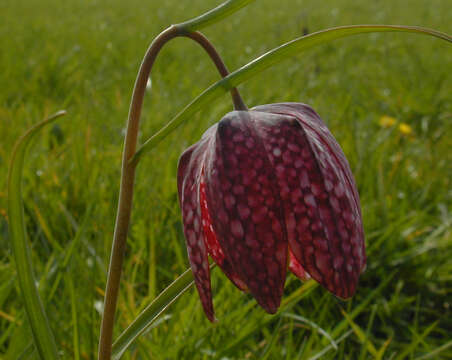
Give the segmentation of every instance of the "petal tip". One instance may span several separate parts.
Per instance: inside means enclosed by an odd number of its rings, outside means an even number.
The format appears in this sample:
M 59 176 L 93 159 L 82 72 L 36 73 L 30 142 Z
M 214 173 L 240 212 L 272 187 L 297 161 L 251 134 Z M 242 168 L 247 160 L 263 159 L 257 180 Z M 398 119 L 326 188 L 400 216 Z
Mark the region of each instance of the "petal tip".
M 213 324 L 218 322 L 218 320 L 215 316 L 213 312 L 211 313 L 209 313 L 205 311 L 205 313 L 208 319 L 212 324 L 213 322 Z
M 281 297 L 277 298 L 279 299 L 271 298 L 256 298 L 257 301 L 260 306 L 269 314 L 276 314 L 280 306 Z

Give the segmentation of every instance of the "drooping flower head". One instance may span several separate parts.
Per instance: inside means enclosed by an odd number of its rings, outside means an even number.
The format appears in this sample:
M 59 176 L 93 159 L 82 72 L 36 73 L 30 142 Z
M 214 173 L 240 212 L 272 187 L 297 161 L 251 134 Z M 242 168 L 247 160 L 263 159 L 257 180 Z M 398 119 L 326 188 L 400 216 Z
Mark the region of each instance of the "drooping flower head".
M 189 259 L 204 310 L 210 320 L 214 322 L 208 255 L 214 260 L 230 280 L 239 288 L 250 292 L 267 312 L 275 313 L 279 307 L 283 291 L 287 268 L 301 279 L 313 278 L 329 291 L 341 298 L 349 298 L 354 294 L 360 273 L 364 270 L 366 261 L 361 213 L 357 189 L 348 163 L 340 147 L 318 115 L 311 107 L 298 103 L 282 103 L 259 106 L 249 111 L 234 111 L 228 114 L 217 124 L 208 129 L 200 141 L 185 151 L 180 159 L 178 169 L 178 188 Z

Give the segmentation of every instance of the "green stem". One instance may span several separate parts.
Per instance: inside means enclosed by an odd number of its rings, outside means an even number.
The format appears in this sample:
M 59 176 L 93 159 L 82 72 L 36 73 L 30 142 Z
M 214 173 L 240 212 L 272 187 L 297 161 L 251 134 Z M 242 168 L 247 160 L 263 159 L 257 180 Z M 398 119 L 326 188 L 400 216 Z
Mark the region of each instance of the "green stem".
M 109 360 L 111 355 L 111 348 L 115 313 L 124 254 L 131 212 L 133 196 L 133 188 L 136 164 L 131 163 L 130 160 L 136 150 L 139 122 L 144 96 L 147 81 L 154 62 L 160 50 L 166 42 L 178 36 L 184 36 L 189 37 L 201 44 L 212 59 L 221 73 L 227 72 L 226 68 L 212 45 L 200 34 L 193 33 L 195 30 L 218 21 L 238 10 L 253 0 L 229 0 L 212 11 L 190 21 L 169 28 L 156 37 L 145 54 L 134 87 L 129 113 L 122 163 L 120 193 L 107 281 L 99 344 L 99 360 Z M 237 90 L 230 88 L 235 107 L 240 110 L 246 108 Z
M 34 342 L 39 358 L 43 360 L 54 360 L 58 359 L 57 349 L 54 337 L 48 322 L 44 307 L 38 291 L 32 265 L 31 251 L 27 241 L 27 234 L 25 225 L 22 194 L 22 174 L 25 155 L 27 147 L 33 137 L 45 126 L 65 114 L 65 111 L 60 111 L 47 119 L 34 126 L 21 137 L 17 142 L 13 150 L 11 160 L 8 177 L 8 213 L 10 237 L 23 301 L 27 316 L 32 332 Z
M 237 70 L 233 72 L 207 89 L 189 104 L 159 131 L 155 134 L 142 145 L 131 160 L 131 164 L 137 164 L 142 155 L 150 151 L 180 125 L 185 121 L 190 118 L 203 106 L 211 103 L 230 89 L 255 76 L 264 70 L 290 57 L 307 50 L 315 46 L 337 39 L 349 36 L 363 33 L 386 32 L 403 32 L 414 33 L 436 37 L 440 39 L 452 42 L 452 37 L 444 33 L 430 29 L 418 27 L 394 25 L 352 25 L 328 29 L 295 39 L 276 48 L 266 53 Z
M 186 32 L 181 30 L 181 35 L 189 38 L 193 40 L 203 47 L 203 48 L 209 56 L 215 65 L 222 78 L 223 78 L 229 75 L 229 71 L 214 47 L 211 43 L 202 33 L 198 32 Z M 241 110 L 246 111 L 248 109 L 236 87 L 230 88 L 230 92 L 235 110 Z
M 202 46 L 213 61 L 221 75 L 226 77 L 228 70 L 213 46 L 202 34 L 197 32 L 193 33 L 187 32 L 183 27 L 171 26 L 156 37 L 148 49 L 141 64 L 134 87 L 129 113 L 122 163 L 120 191 L 115 227 L 106 287 L 99 345 L 99 360 L 109 360 L 111 356 L 111 350 L 115 315 L 121 275 L 127 237 L 131 214 L 133 198 L 133 192 L 136 164 L 129 162 L 136 150 L 140 118 L 147 82 L 154 63 L 161 49 L 167 42 L 176 37 L 187 37 L 195 41 Z M 236 89 L 231 88 L 231 94 L 235 108 L 239 110 L 247 109 Z

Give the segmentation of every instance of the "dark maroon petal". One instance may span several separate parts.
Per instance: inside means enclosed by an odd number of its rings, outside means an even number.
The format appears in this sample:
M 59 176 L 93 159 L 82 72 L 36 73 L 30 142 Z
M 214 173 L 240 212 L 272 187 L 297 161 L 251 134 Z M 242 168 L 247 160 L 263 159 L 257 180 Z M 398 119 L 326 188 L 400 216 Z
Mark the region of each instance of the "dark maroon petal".
M 351 192 L 354 202 L 354 211 L 359 213 L 359 225 L 357 226 L 361 233 L 360 236 L 363 241 L 361 242 L 362 252 L 364 255 L 361 259 L 361 271 L 364 270 L 366 263 L 364 236 L 362 224 L 362 220 L 359 196 L 354 178 L 346 158 L 339 144 L 316 112 L 308 105 L 300 103 L 282 103 L 278 104 L 264 105 L 258 108 L 263 109 L 260 111 L 290 115 L 296 117 L 300 122 L 316 132 L 326 149 L 328 149 L 332 155 L 333 159 L 336 163 L 337 167 L 341 169 L 347 186 L 347 191 Z
M 240 290 L 245 291 L 249 289 L 237 273 L 235 273 L 230 263 L 225 257 L 224 252 L 219 243 L 214 230 L 206 198 L 205 182 L 204 182 L 203 177 L 200 184 L 200 202 L 201 206 L 202 222 L 208 253 L 225 274 Z
M 270 160 L 277 176 L 282 200 L 284 205 L 285 221 L 290 247 L 297 260 L 312 277 L 337 296 L 344 298 L 350 297 L 354 293 L 360 272 L 365 261 L 364 242 L 358 196 L 348 164 L 340 148 L 316 113 L 306 105 L 298 104 L 299 109 L 292 104 L 276 104 L 257 107 L 253 110 L 257 115 L 256 128 L 265 145 Z
M 310 106 L 299 103 L 286 103 L 284 104 L 274 104 L 278 106 L 283 106 L 291 110 L 286 110 L 287 115 L 294 115 L 301 123 L 306 125 L 306 129 L 310 131 L 314 138 L 320 141 L 322 145 L 320 148 L 331 155 L 331 160 L 336 169 L 338 169 L 338 175 L 344 185 L 344 189 L 347 197 L 353 199 L 351 203 L 351 210 L 356 216 L 356 221 L 355 228 L 358 232 L 355 234 L 355 243 L 359 242 L 359 246 L 354 247 L 355 253 L 352 255 L 359 259 L 360 267 L 360 272 L 364 271 L 366 263 L 364 235 L 361 210 L 359 196 L 357 189 L 356 183 L 348 162 L 339 144 L 319 116 Z M 315 146 L 313 151 L 318 154 L 320 161 L 322 157 L 319 153 L 319 146 Z M 346 215 L 343 222 L 348 223 Z M 341 190 L 335 189 L 335 193 Z M 322 168 L 323 173 L 326 169 Z
M 205 245 L 204 232 L 201 223 L 201 210 L 199 198 L 199 188 L 202 169 L 202 163 L 207 142 L 206 140 L 202 140 L 188 149 L 187 149 L 181 157 L 179 161 L 178 170 L 178 188 L 180 203 L 182 212 L 184 231 L 189 259 L 196 286 L 205 312 L 210 321 L 215 321 L 212 300 L 210 278 L 210 272 L 208 260 L 207 249 Z
M 262 143 L 257 135 L 250 117 L 252 113 L 239 111 L 227 114 L 219 123 L 215 139 L 209 146 L 209 152 L 205 165 L 206 196 L 209 209 L 211 209 L 212 222 L 218 241 L 233 269 L 246 284 L 257 301 L 266 311 L 273 313 L 277 311 L 282 296 L 286 273 L 288 244 L 284 229 L 281 202 L 274 172 Z

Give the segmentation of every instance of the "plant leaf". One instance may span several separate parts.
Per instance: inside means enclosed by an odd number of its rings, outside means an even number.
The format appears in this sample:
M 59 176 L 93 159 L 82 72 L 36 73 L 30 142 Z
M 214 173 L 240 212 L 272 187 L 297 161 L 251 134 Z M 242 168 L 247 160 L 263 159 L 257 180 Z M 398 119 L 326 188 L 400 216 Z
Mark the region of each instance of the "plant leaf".
M 362 312 L 366 310 L 369 304 L 385 287 L 392 279 L 397 272 L 393 272 L 387 276 L 372 292 L 368 294 L 366 298 L 359 304 L 354 308 L 352 312 L 348 314 L 348 318 L 353 320 L 355 318 Z M 346 319 L 344 319 L 338 323 L 330 333 L 333 339 L 337 337 L 348 327 L 348 323 Z M 321 341 L 324 342 L 326 341 Z
M 313 321 L 308 319 L 305 317 L 298 315 L 290 313 L 283 313 L 282 316 L 296 320 L 298 322 L 305 323 L 322 335 L 327 339 L 328 339 L 334 350 L 337 350 L 338 348 L 336 343 L 329 333 L 323 329 Z
M 429 333 L 435 329 L 438 324 L 440 320 L 437 320 L 424 330 L 424 332 L 419 336 L 411 343 L 406 346 L 401 353 L 399 353 L 397 357 L 394 359 L 398 360 L 405 359 L 409 356 L 408 355 L 413 353 L 416 348 L 419 344 L 419 343 L 423 342 L 424 338 L 428 336 Z
M 350 317 L 343 309 L 340 309 L 342 314 L 349 325 L 350 325 L 358 339 L 361 343 L 362 344 L 367 347 L 367 349 L 375 358 L 377 355 L 377 351 L 375 347 L 371 341 L 366 335 L 366 334 Z
M 192 32 L 196 31 L 220 21 L 225 18 L 231 15 L 235 12 L 239 10 L 255 0 L 228 0 L 223 3 L 217 7 L 195 18 L 180 24 L 175 25 L 187 31 Z
M 164 290 L 160 293 L 158 297 L 142 311 L 132 323 L 118 338 L 113 345 L 112 350 L 112 359 L 116 360 L 120 359 L 124 352 L 132 342 L 148 328 L 159 316 L 162 312 L 193 285 L 193 274 L 190 268 L 189 268 Z
M 190 103 L 165 126 L 142 145 L 130 161 L 132 163 L 136 164 L 143 154 L 151 150 L 167 136 L 185 121 L 191 118 L 199 110 L 205 105 L 210 104 L 216 99 L 234 87 L 255 76 L 262 71 L 288 58 L 317 45 L 325 44 L 333 40 L 353 35 L 365 33 L 384 32 L 406 32 L 432 36 L 452 43 L 452 37 L 444 33 L 431 29 L 411 26 L 391 25 L 352 25 L 333 28 L 324 30 L 301 37 L 284 44 L 268 52 L 252 61 L 246 65 L 233 72 L 221 80 L 212 85 Z
M 49 124 L 61 116 L 65 114 L 65 111 L 60 111 L 34 126 L 29 130 L 17 141 L 12 153 L 12 157 L 9 170 L 8 179 L 8 209 L 9 229 L 13 253 L 15 258 L 16 267 L 24 304 L 32 332 L 35 345 L 40 358 L 44 360 L 49 360 L 58 359 L 56 343 L 48 322 L 42 302 L 40 298 L 32 268 L 31 251 L 27 242 L 27 237 L 24 219 L 23 203 L 22 198 L 22 173 L 24 160 L 27 147 L 31 140 L 45 125 Z

